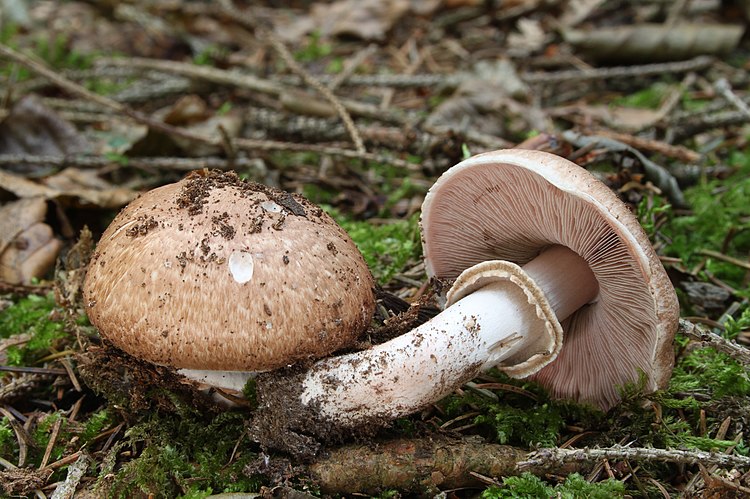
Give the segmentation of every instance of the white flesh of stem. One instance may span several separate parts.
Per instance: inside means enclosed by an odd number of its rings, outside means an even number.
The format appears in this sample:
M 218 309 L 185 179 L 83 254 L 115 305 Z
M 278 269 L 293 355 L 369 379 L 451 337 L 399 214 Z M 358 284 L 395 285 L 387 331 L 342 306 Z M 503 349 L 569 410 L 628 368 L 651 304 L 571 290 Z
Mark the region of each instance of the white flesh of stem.
M 192 380 L 207 384 L 215 387 L 238 391 L 242 391 L 245 385 L 249 379 L 255 377 L 256 372 L 228 371 L 220 371 L 189 369 L 179 369 L 178 373 Z

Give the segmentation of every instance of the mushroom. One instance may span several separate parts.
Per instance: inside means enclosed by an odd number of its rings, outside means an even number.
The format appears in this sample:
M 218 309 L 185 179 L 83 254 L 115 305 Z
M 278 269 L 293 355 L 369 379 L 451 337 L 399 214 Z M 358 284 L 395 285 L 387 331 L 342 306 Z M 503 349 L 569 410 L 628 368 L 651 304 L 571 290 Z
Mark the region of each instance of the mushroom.
M 57 256 L 62 246 L 62 242 L 54 236 L 52 228 L 44 222 L 47 211 L 47 203 L 42 197 L 33 197 L 20 199 L 7 204 L 0 208 L 0 281 L 12 284 L 29 284 L 33 278 L 42 277 L 54 264 Z
M 674 289 L 638 221 L 616 195 L 584 169 L 558 156 L 537 151 L 504 150 L 474 156 L 451 168 L 431 188 L 424 201 L 421 223 L 427 275 L 445 280 L 456 279 L 447 295 L 447 307 L 433 319 L 400 337 L 359 352 L 319 361 L 300 376 L 296 403 L 313 418 L 347 428 L 408 414 L 438 400 L 485 369 L 495 366 L 514 377 L 530 377 L 548 387 L 552 395 L 592 404 L 606 410 L 619 401 L 618 387 L 646 375 L 646 390 L 655 390 L 666 385 L 673 365 L 672 340 L 678 324 L 679 308 Z
M 242 180 L 230 173 L 214 172 L 188 175 L 184 180 L 149 191 L 126 206 L 103 233 L 84 281 L 84 300 L 89 318 L 108 342 L 136 357 L 152 363 L 174 367 L 189 378 L 230 389 L 241 389 L 251 372 L 277 369 L 303 360 L 320 358 L 351 344 L 370 323 L 374 309 L 373 280 L 365 262 L 348 235 L 324 211 L 300 196 Z

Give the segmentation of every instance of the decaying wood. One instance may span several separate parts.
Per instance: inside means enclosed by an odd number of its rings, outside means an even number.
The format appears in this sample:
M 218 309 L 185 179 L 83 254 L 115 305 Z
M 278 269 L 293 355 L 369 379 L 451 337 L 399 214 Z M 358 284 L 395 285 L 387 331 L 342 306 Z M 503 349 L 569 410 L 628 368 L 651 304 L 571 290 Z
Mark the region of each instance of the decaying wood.
M 482 483 L 473 473 L 493 477 L 519 475 L 518 464 L 530 457 L 527 451 L 504 445 L 485 443 L 481 440 L 460 440 L 434 436 L 429 438 L 395 440 L 374 446 L 354 445 L 331 450 L 326 458 L 310 465 L 309 471 L 324 493 L 360 492 L 373 494 L 383 490 L 396 489 L 417 494 L 428 494 L 452 488 L 477 486 Z M 573 463 L 562 463 L 558 465 L 539 467 L 530 466 L 527 470 L 541 474 L 550 473 L 565 474 L 580 470 L 580 465 Z

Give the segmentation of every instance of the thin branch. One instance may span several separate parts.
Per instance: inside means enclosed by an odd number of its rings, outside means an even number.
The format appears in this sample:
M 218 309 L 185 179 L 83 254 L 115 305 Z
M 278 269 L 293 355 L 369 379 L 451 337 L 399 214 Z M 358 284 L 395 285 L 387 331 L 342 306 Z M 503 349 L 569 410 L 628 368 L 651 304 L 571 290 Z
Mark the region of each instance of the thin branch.
M 618 78 L 631 78 L 636 77 L 662 75 L 666 73 L 684 73 L 703 70 L 709 67 L 714 63 L 715 59 L 709 56 L 699 56 L 692 59 L 684 61 L 638 65 L 585 70 L 573 70 L 545 73 L 527 73 L 521 75 L 521 79 L 527 83 L 533 83 L 550 84 L 571 81 L 598 80 Z
M 629 78 L 643 76 L 661 75 L 665 73 L 686 73 L 705 69 L 714 63 L 714 59 L 707 56 L 701 56 L 685 61 L 581 70 L 567 70 L 555 72 L 529 72 L 519 75 L 523 81 L 530 84 L 552 84 L 570 81 L 603 80 L 617 78 Z M 434 87 L 439 86 L 451 88 L 457 87 L 462 82 L 475 76 L 467 72 L 444 74 L 422 74 L 404 75 L 400 74 L 364 75 L 352 75 L 342 84 L 350 86 L 371 86 L 401 88 L 422 87 Z M 330 81 L 335 77 L 326 75 L 319 78 L 324 84 Z M 285 78 L 284 81 L 289 84 L 298 84 L 298 78 Z
M 662 141 L 626 134 L 605 129 L 601 129 L 594 132 L 598 136 L 609 138 L 628 145 L 640 150 L 644 150 L 653 152 L 677 159 L 684 162 L 691 163 L 696 163 L 702 158 L 700 154 L 684 146 L 674 145 Z
M 726 78 L 721 78 L 714 83 L 714 87 L 722 97 L 739 111 L 748 117 L 750 117 L 750 107 L 738 95 L 733 92 L 729 82 Z
M 616 446 L 608 448 L 592 448 L 574 449 L 546 448 L 530 453 L 524 461 L 518 464 L 518 469 L 523 470 L 531 468 L 543 468 L 547 466 L 560 467 L 567 463 L 573 463 L 594 462 L 602 459 L 667 462 L 686 465 L 701 464 L 714 464 L 721 467 L 728 467 L 746 469 L 750 469 L 750 457 L 697 450 L 688 450 L 626 447 L 620 446 Z
M 192 158 L 170 157 L 127 157 L 123 159 L 125 166 L 146 169 L 155 168 L 182 171 L 189 171 L 199 169 L 220 169 L 225 170 L 230 168 L 229 160 L 217 157 Z M 101 156 L 43 156 L 20 154 L 0 154 L 0 166 L 10 165 L 31 164 L 53 166 L 59 168 L 71 166 L 82 168 L 98 168 L 107 166 L 118 162 L 119 160 L 111 157 Z M 254 159 L 241 157 L 234 159 L 234 167 L 239 168 L 249 168 L 257 165 Z
M 73 464 L 68 467 L 66 479 L 56 487 L 50 499 L 66 499 L 74 497 L 76 489 L 80 483 L 88 468 L 91 463 L 91 459 L 86 452 L 80 452 L 79 456 Z
M 686 336 L 696 341 L 700 341 L 706 346 L 713 348 L 718 351 L 726 354 L 746 367 L 750 367 L 750 349 L 744 347 L 732 341 L 726 339 L 712 332 L 701 326 L 685 320 L 680 320 L 680 332 Z

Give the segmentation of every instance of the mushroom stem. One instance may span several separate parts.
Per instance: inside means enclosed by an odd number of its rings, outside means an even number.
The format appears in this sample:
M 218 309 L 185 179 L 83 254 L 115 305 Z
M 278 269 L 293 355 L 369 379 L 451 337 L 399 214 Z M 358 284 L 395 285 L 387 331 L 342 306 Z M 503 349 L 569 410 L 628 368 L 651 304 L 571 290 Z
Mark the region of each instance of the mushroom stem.
M 555 245 L 549 247 L 534 259 L 522 267 L 525 271 L 543 291 L 547 299 L 559 321 L 562 322 L 583 305 L 594 300 L 598 293 L 599 287 L 595 276 L 583 258 L 565 246 Z
M 499 363 L 517 365 L 537 356 L 543 359 L 534 363 L 534 370 L 523 372 L 528 376 L 553 360 L 560 348 L 555 344 L 557 338 L 542 338 L 540 331 L 550 327 L 540 313 L 522 279 L 511 278 L 506 280 L 494 280 L 457 301 L 431 320 L 406 334 L 367 350 L 320 361 L 313 365 L 303 378 L 302 404 L 317 408 L 322 418 L 351 428 L 375 419 L 391 419 L 412 413 L 438 400 L 480 372 Z M 574 311 L 594 299 L 599 290 L 596 279 L 582 258 L 565 247 L 553 246 L 524 267 L 527 276 L 539 279 L 538 286 L 551 300 L 550 306 L 559 314 L 558 320 L 563 320 Z

